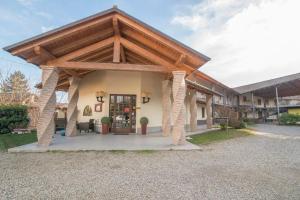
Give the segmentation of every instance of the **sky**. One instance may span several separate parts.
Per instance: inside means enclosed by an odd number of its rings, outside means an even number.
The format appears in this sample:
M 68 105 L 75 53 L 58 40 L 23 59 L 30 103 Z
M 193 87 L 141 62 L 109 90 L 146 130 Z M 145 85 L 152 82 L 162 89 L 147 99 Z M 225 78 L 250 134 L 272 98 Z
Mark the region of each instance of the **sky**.
M 0 70 L 4 74 L 20 69 L 29 79 L 32 86 L 40 81 L 40 71 L 37 67 L 7 53 L 1 48 L 80 19 L 112 7 L 116 4 L 120 9 L 195 49 L 211 58 L 209 62 L 199 69 L 226 85 L 233 87 L 300 72 L 300 0 L 294 0 L 162 0 L 118 0 L 112 1 L 94 0 L 1 0 L 0 9 Z

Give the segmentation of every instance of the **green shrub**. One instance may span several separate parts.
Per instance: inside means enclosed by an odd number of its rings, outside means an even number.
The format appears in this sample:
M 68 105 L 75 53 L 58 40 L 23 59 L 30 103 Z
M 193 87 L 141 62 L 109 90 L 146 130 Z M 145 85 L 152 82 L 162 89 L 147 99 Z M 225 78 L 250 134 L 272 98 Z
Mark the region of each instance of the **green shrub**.
M 105 117 L 107 116 L 101 118 L 101 123 L 104 124 L 110 124 L 111 122 L 111 121 L 110 117 Z
M 13 129 L 18 128 L 27 128 L 27 127 L 29 123 L 29 119 L 27 109 L 27 107 L 22 105 L 0 105 L 0 134 L 3 134 L 12 132 Z
M 226 130 L 228 128 L 227 123 L 220 123 L 220 126 L 221 130 Z
M 279 118 L 279 122 L 280 124 L 289 125 L 294 125 L 298 122 L 300 122 L 300 115 L 293 114 L 283 113 Z
M 247 122 L 246 124 L 243 120 L 242 122 L 241 120 L 239 128 L 246 128 L 247 126 Z
M 149 122 L 148 118 L 146 117 L 141 117 L 140 120 L 140 124 L 144 125 L 142 124 L 148 124 Z
M 234 121 L 230 123 L 230 126 L 236 129 L 239 129 L 246 128 L 246 123 L 245 122 L 241 120 L 236 120 L 238 121 Z

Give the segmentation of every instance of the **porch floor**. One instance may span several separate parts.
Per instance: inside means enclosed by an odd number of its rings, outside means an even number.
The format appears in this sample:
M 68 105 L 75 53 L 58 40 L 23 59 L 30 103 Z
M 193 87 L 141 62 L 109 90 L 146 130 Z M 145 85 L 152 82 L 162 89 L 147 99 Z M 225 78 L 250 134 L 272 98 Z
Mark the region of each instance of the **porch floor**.
M 59 151 L 98 151 L 121 150 L 127 150 L 131 151 L 140 150 L 198 150 L 201 148 L 199 146 L 192 144 L 188 142 L 182 145 L 172 145 L 172 137 L 162 137 L 161 133 L 157 133 L 151 134 L 145 136 L 141 135 L 116 135 L 110 134 L 106 135 L 91 133 L 86 133 L 78 136 L 72 137 L 61 136 L 56 133 L 53 139 L 53 143 L 48 147 L 41 147 L 37 146 L 37 143 L 33 143 L 9 149 L 8 152 L 36 152 Z

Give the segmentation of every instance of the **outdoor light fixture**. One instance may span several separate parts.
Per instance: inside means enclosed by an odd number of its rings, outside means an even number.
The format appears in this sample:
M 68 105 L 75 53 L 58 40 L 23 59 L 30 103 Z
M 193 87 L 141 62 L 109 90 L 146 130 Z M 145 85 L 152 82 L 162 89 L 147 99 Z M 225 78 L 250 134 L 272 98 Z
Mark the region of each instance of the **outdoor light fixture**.
M 103 103 L 104 103 L 103 98 L 105 96 L 105 92 L 103 91 L 97 91 L 96 94 L 96 98 L 98 102 Z
M 141 96 L 142 98 L 142 103 L 144 104 L 149 102 L 150 100 L 150 93 L 146 92 L 142 92 Z

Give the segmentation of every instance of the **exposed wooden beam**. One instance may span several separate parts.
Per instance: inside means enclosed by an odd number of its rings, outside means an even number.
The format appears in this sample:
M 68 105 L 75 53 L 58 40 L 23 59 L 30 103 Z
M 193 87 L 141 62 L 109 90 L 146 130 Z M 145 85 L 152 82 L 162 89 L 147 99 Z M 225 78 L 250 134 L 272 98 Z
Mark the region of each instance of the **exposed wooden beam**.
M 72 76 L 76 76 L 75 77 L 79 76 L 79 74 L 73 70 L 63 69 L 65 72 L 66 73 Z
M 42 47 L 40 46 L 35 46 L 34 49 L 34 51 L 36 55 L 40 55 L 46 57 L 50 59 L 54 59 L 57 58 L 48 51 Z
M 98 24 L 103 24 L 107 22 L 112 19 L 112 16 L 105 16 L 107 17 L 103 17 L 96 20 L 94 20 L 80 26 L 75 26 L 75 27 L 68 30 L 63 31 L 49 36 L 41 40 L 38 40 L 22 47 L 12 51 L 12 54 L 15 55 L 27 50 L 28 50 L 36 46 L 37 46 L 51 42 L 56 39 L 61 38 L 65 36 L 69 35 L 84 29 Z
M 105 49 L 99 52 L 95 53 L 91 55 L 84 56 L 77 59 L 76 60 L 76 61 L 80 61 L 84 62 L 90 60 L 92 60 L 96 58 L 100 58 L 107 55 L 109 52 L 112 56 L 113 52 L 113 48 L 109 48 Z
M 93 62 L 106 62 L 104 61 L 108 62 L 111 62 L 113 58 L 113 55 L 109 54 L 110 55 L 107 55 L 96 60 L 92 61 Z
M 177 60 L 175 64 L 177 66 L 183 65 L 185 61 L 186 57 L 186 55 L 185 54 L 181 54 L 179 58 Z
M 120 30 L 119 29 L 118 20 L 116 16 L 114 16 L 112 20 L 113 20 L 113 29 L 116 36 L 120 36 Z
M 107 46 L 112 44 L 114 41 L 114 37 L 110 37 L 110 38 L 103 40 L 99 42 L 93 44 L 89 46 L 85 47 L 82 48 L 68 54 L 58 58 L 52 61 L 50 61 L 49 65 L 55 65 L 56 62 L 67 61 L 75 58 L 86 54 L 90 52 L 94 51 L 98 49 L 103 48 Z
M 51 60 L 57 58 L 48 51 L 42 47 L 40 46 L 35 46 L 33 50 L 34 50 L 34 52 L 35 56 L 31 57 L 32 58 L 27 59 L 27 62 L 33 63 L 36 62 L 36 61 L 41 59 L 42 60 Z
M 40 46 L 36 46 L 35 48 L 34 46 L 34 51 L 37 56 L 45 57 L 51 60 L 53 60 L 57 58 L 49 52 L 47 50 Z M 78 76 L 78 75 L 75 71 L 71 70 L 63 69 L 63 71 L 67 74 L 71 75 L 72 76 Z
M 137 61 L 138 59 L 141 63 L 146 64 L 152 64 L 154 63 L 145 58 L 140 56 L 141 55 L 135 54 L 132 52 L 128 51 L 127 50 L 126 55 L 136 59 Z
M 130 59 L 138 63 L 145 64 L 151 64 L 146 62 L 148 61 L 146 61 L 146 60 L 136 56 L 132 54 L 127 52 L 127 56 L 128 60 Z
M 120 48 L 120 36 L 117 35 L 113 38 L 115 38 L 114 41 L 114 47 L 113 58 L 113 62 L 115 63 L 119 63 L 120 61 L 120 53 L 121 55 Z
M 122 63 L 126 63 L 126 56 L 124 47 L 121 45 L 120 46 L 121 57 Z
M 192 62 L 198 66 L 203 65 L 206 61 L 203 59 L 199 58 L 199 56 L 195 54 L 178 44 L 177 44 L 169 39 L 158 34 L 153 31 L 151 31 L 147 28 L 125 17 L 119 14 L 117 14 L 117 16 L 118 20 L 130 27 L 131 27 L 140 32 L 156 40 L 161 42 L 162 44 L 167 46 L 173 49 L 175 49 L 182 54 L 184 54 L 189 55 L 191 63 Z
M 52 50 L 53 54 L 58 55 L 64 54 L 64 52 L 68 52 L 77 47 L 78 46 L 83 46 L 91 41 L 99 41 L 103 39 L 113 35 L 113 28 L 106 28 L 108 29 L 101 30 L 101 33 L 97 32 L 85 37 L 83 37 L 79 39 L 65 45 L 60 46 Z
M 154 50 L 159 50 L 159 52 L 158 53 L 162 55 L 171 59 L 174 59 L 174 62 L 179 55 L 181 55 L 181 53 L 175 49 L 171 49 L 171 48 L 165 45 L 154 39 L 150 39 L 149 37 L 144 37 L 146 36 L 142 33 L 140 33 L 129 28 L 123 28 L 122 31 L 124 39 L 125 37 L 130 40 L 131 39 L 135 40 L 140 43 Z
M 165 66 L 171 70 L 176 70 L 176 67 L 172 64 L 158 56 L 135 44 L 126 39 L 122 38 L 120 38 L 121 44 L 125 47 L 129 49 L 135 53 L 144 57 L 145 57 L 155 63 L 161 65 Z
M 87 62 L 60 62 L 62 63 L 58 63 L 55 65 L 59 68 L 70 69 L 77 69 L 96 70 L 112 70 L 131 71 L 140 71 L 159 72 L 165 73 L 170 72 L 168 68 L 164 66 L 154 65 L 131 64 L 125 64 L 121 63 L 117 64 L 113 63 L 107 63 Z

